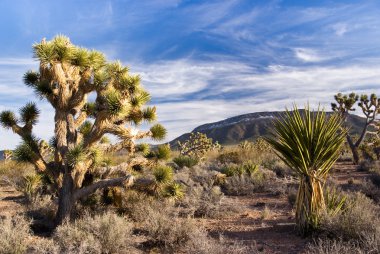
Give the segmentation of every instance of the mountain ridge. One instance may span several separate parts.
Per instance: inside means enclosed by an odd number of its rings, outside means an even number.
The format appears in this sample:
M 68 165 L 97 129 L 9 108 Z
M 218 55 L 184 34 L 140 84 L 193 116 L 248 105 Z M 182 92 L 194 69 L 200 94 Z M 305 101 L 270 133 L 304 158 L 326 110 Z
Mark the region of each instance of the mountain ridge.
M 205 134 L 209 137 L 223 145 L 231 145 L 239 143 L 246 140 L 251 141 L 256 139 L 261 136 L 268 136 L 269 131 L 272 127 L 272 123 L 275 118 L 284 116 L 286 111 L 265 111 L 263 112 L 257 112 L 244 114 L 224 119 L 224 120 L 203 124 L 197 127 L 188 133 L 185 133 L 169 142 L 172 147 L 176 147 L 178 141 L 183 141 L 187 139 L 191 133 L 200 132 Z M 349 115 L 347 122 L 351 127 L 349 132 L 353 134 L 358 134 L 365 122 L 365 118 L 355 115 Z M 328 116 L 334 112 L 327 112 Z

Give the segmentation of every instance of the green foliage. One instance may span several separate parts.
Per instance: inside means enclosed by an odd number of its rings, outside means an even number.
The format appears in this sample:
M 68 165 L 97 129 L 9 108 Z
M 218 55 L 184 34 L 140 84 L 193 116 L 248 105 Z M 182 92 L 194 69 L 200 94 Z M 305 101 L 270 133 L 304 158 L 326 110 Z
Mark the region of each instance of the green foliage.
M 171 151 L 170 146 L 169 144 L 165 144 L 163 145 L 159 145 L 155 151 L 151 151 L 145 155 L 148 158 L 160 160 L 166 160 L 170 159 L 171 155 Z
M 26 143 L 24 142 L 19 145 L 18 145 L 14 151 L 14 157 L 16 161 L 23 162 L 32 162 L 33 160 L 33 151 L 29 145 Z
M 35 72 L 30 70 L 31 71 L 26 72 L 23 77 L 23 80 L 26 85 L 30 87 L 34 87 L 38 84 L 40 76 L 39 73 Z
M 321 180 L 326 178 L 329 171 L 339 156 L 340 148 L 344 141 L 347 131 L 341 129 L 342 119 L 336 114 L 328 118 L 324 111 L 311 112 L 308 106 L 302 114 L 295 106 L 292 112 L 287 110 L 285 117 L 274 121 L 274 132 L 272 137 L 267 139 L 282 160 L 299 176 L 300 184 L 297 200 L 296 218 L 299 229 L 302 234 L 306 234 L 318 226 L 319 222 L 318 219 L 319 213 L 325 209 L 324 199 L 321 184 Z
M 327 211 L 329 214 L 334 216 L 340 212 L 344 210 L 344 206 L 346 205 L 347 197 L 347 196 L 339 192 L 338 192 L 336 188 L 327 188 L 325 191 L 325 197 L 324 195 Z
M 17 124 L 18 121 L 16 117 L 12 111 L 2 111 L 0 115 L 0 121 L 1 125 L 5 128 L 10 128 L 14 125 Z
M 25 124 L 30 124 L 34 125 L 37 121 L 38 115 L 39 117 L 40 112 L 37 108 L 36 104 L 31 102 L 30 102 L 20 109 L 20 111 L 21 121 Z
M 90 135 L 91 130 L 93 125 L 92 122 L 88 121 L 86 121 L 80 126 L 79 131 L 84 137 L 88 136 L 89 133 Z
M 183 198 L 184 194 L 183 188 L 182 185 L 179 184 L 175 182 L 173 182 L 165 186 L 164 191 L 164 196 L 167 197 L 173 198 L 175 199 L 179 199 Z
M 28 201 L 32 201 L 35 197 L 38 191 L 41 187 L 43 182 L 43 176 L 40 174 L 29 174 L 24 176 L 23 177 L 21 181 L 17 186 L 17 189 L 20 191 L 24 194 Z
M 199 159 L 194 157 L 186 156 L 182 156 L 182 155 L 173 159 L 173 162 L 177 164 L 180 168 L 186 167 L 190 168 L 198 164 L 199 163 Z
M 156 183 L 161 184 L 166 184 L 172 181 L 173 177 L 173 170 L 171 167 L 167 166 L 160 166 L 156 168 L 155 168 L 153 172 L 153 173 Z
M 88 115 L 88 116 L 93 117 L 95 116 L 96 108 L 96 104 L 92 102 L 89 102 L 85 104 L 82 110 Z
M 167 133 L 166 129 L 160 124 L 156 124 L 150 128 L 150 130 L 152 134 L 152 139 L 159 141 L 164 139 Z
M 215 149 L 219 149 L 220 145 L 217 143 L 213 143 L 212 139 L 207 137 L 207 135 L 203 133 L 197 132 L 195 133 L 191 133 L 190 136 L 184 143 L 178 142 L 179 147 L 180 151 L 180 154 L 186 156 L 190 156 L 198 158 L 202 158 L 205 154 L 207 152 Z
M 142 143 L 136 146 L 137 151 L 141 152 L 144 156 L 148 156 L 148 155 L 150 152 L 150 145 L 146 143 Z
M 159 145 L 157 149 L 156 155 L 156 159 L 157 158 L 161 160 L 166 160 L 170 159 L 171 153 L 170 145 L 168 144 L 164 144 L 166 145 Z
M 36 94 L 42 99 L 53 94 L 53 91 L 50 85 L 47 81 L 39 81 L 34 88 Z
M 117 116 L 121 114 L 125 111 L 125 107 L 121 100 L 121 98 L 120 94 L 116 91 L 111 91 L 106 95 L 106 99 L 108 107 L 108 113 L 112 116 Z
M 354 93 L 351 93 L 347 95 L 343 95 L 342 93 L 339 93 L 335 95 L 334 98 L 337 103 L 331 103 L 331 104 L 333 111 L 336 111 L 340 113 L 340 114 L 344 114 L 350 111 L 354 111 L 355 109 L 353 108 L 356 102 L 358 101 L 359 97 L 359 96 Z
M 259 167 L 250 161 L 248 161 L 240 165 L 233 165 L 235 164 L 225 166 L 221 171 L 224 174 L 229 177 L 239 175 L 239 176 L 245 174 L 252 176 L 258 171 Z
M 79 145 L 68 151 L 67 156 L 67 161 L 68 165 L 73 166 L 77 165 L 77 164 L 85 159 L 86 155 L 84 150 L 82 146 Z
M 142 111 L 142 112 L 144 120 L 146 120 L 148 122 L 152 122 L 156 120 L 156 107 L 148 107 L 146 108 Z
M 140 92 L 132 97 L 131 98 L 131 105 L 134 107 L 140 107 L 150 101 L 151 98 L 149 94 L 145 91 L 138 91 Z

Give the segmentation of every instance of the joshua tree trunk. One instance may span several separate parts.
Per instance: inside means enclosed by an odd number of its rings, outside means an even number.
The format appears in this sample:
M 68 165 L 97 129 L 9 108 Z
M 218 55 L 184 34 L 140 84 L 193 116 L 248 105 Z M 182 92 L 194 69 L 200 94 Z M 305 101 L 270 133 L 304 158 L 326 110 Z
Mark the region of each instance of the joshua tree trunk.
M 353 162 L 356 166 L 357 164 L 358 166 L 360 159 L 358 148 L 356 145 L 356 143 L 354 143 L 349 135 L 347 135 L 347 143 L 348 143 L 352 153 L 353 157 Z
M 65 220 L 69 218 L 72 210 L 75 204 L 74 191 L 74 183 L 72 178 L 67 174 L 66 173 L 63 182 L 63 184 L 59 191 L 59 197 L 58 208 L 55 220 L 55 224 L 58 225 L 62 224 Z
M 297 196 L 296 219 L 297 224 L 302 235 L 306 235 L 309 231 L 310 232 L 318 226 L 318 218 L 321 212 L 325 209 L 325 205 L 322 186 L 320 180 L 313 176 L 309 175 L 305 175 L 300 179 L 300 183 Z

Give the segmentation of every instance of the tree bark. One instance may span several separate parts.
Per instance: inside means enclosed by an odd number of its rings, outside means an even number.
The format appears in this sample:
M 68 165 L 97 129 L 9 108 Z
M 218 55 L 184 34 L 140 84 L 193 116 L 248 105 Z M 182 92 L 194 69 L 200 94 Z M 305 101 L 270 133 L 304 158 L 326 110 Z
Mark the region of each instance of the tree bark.
M 358 143 L 353 143 L 353 142 L 350 136 L 347 133 L 346 139 L 347 137 L 347 143 L 348 143 L 352 153 L 353 157 L 353 162 L 356 166 L 357 164 L 358 166 L 360 159 L 358 148 L 356 145 Z
M 62 186 L 59 191 L 59 201 L 58 208 L 56 216 L 55 221 L 56 226 L 60 225 L 66 220 L 70 218 L 70 215 L 74 206 L 76 201 L 74 197 L 74 183 L 72 178 L 70 174 L 66 173 L 64 176 L 63 182 Z

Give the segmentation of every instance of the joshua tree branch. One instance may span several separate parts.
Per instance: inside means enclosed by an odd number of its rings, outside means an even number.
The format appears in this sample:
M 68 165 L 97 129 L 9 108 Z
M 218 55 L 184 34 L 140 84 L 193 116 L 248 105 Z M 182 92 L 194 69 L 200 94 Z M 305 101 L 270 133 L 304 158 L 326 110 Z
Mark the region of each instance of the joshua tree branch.
M 85 187 L 77 190 L 74 194 L 74 200 L 78 200 L 79 199 L 87 196 L 95 192 L 96 190 L 105 188 L 109 187 L 124 186 L 131 186 L 134 182 L 134 177 L 131 175 L 127 175 L 122 177 L 111 179 L 102 180 L 94 183 L 94 184 Z

